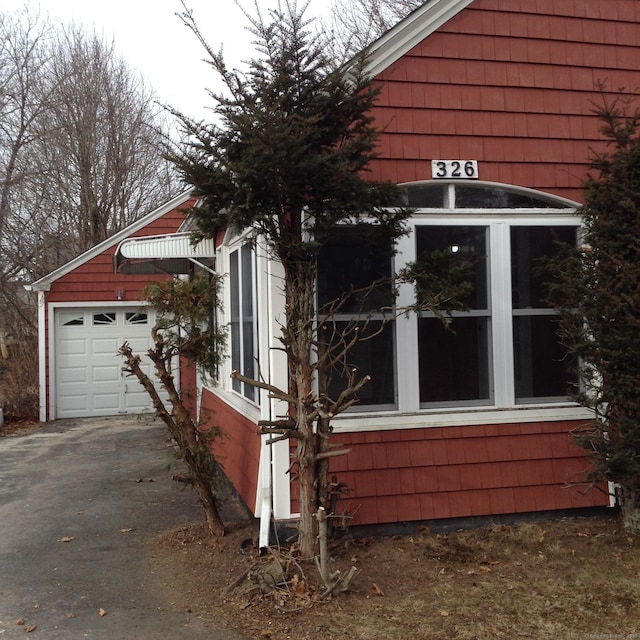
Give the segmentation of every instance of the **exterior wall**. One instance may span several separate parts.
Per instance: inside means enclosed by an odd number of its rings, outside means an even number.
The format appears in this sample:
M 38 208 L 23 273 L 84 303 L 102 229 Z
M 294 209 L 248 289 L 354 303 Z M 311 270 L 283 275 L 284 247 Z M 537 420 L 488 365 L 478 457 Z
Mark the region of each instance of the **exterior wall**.
M 372 164 L 371 178 L 401 183 L 431 179 L 431 159 L 478 160 L 480 179 L 535 189 L 579 202 L 591 150 L 600 146 L 599 122 L 590 111 L 599 100 L 598 82 L 606 82 L 609 92 L 640 87 L 640 70 L 636 62 L 640 37 L 640 3 L 634 0 L 604 3 L 599 0 L 477 0 L 377 77 L 382 92 L 373 113 L 381 129 L 379 156 Z M 365 423 L 337 431 L 334 441 L 352 449 L 348 455 L 332 459 L 332 472 L 352 490 L 338 505 L 338 512 L 355 513 L 353 525 L 534 512 L 609 505 L 608 498 L 598 491 L 582 494 L 579 487 L 567 486 L 580 480 L 586 466 L 583 450 L 571 443 L 569 431 L 577 426 L 578 412 L 548 420 L 515 422 L 513 412 L 506 412 L 491 425 L 437 426 L 426 411 L 403 428 L 375 430 Z M 254 420 L 241 414 L 218 395 L 203 389 L 201 407 L 215 412 L 210 422 L 219 425 L 227 435 L 217 446 L 225 472 L 249 506 L 257 503 L 260 444 Z M 287 462 L 279 460 L 276 483 L 288 483 Z M 296 516 L 297 487 L 292 487 L 289 515 Z M 275 333 L 263 332 L 261 346 L 267 349 Z
M 374 112 L 379 126 L 385 130 L 380 140 L 380 156 L 373 164 L 372 177 L 401 183 L 431 178 L 431 159 L 478 159 L 480 179 L 537 189 L 582 202 L 581 186 L 591 149 L 599 146 L 599 123 L 592 113 L 592 101 L 601 102 L 597 84 L 604 81 L 608 92 L 617 92 L 621 87 L 634 92 L 640 85 L 640 69 L 637 64 L 640 41 L 640 4 L 634 0 L 606 3 L 599 0 L 477 0 L 378 76 L 383 90 Z
M 123 301 L 139 301 L 139 290 L 151 281 L 165 279 L 167 276 L 133 275 L 114 274 L 113 258 L 117 245 L 115 245 L 52 283 L 46 295 L 46 302 L 92 302 L 97 301 L 116 302 L 116 291 L 122 290 L 124 294 Z M 184 221 L 182 210 L 190 204 L 186 203 L 181 208 L 173 210 L 130 236 L 135 237 L 175 233 Z
M 640 41 L 640 2 L 625 0 L 607 4 L 596 0 L 477 0 L 379 75 L 381 94 L 373 113 L 382 131 L 378 158 L 372 163 L 372 178 L 400 183 L 431 179 L 431 159 L 478 160 L 480 179 L 536 189 L 580 202 L 591 150 L 601 145 L 600 123 L 591 112 L 594 103 L 601 103 L 598 84 L 605 82 L 609 100 L 621 87 L 633 91 L 640 87 L 640 69 L 636 63 Z M 334 440 L 352 449 L 348 455 L 332 459 L 332 472 L 352 490 L 338 505 L 338 511 L 356 512 L 353 525 L 519 513 L 609 505 L 608 497 L 596 490 L 583 495 L 579 489 L 566 484 L 582 479 L 586 463 L 582 449 L 571 443 L 569 431 L 579 423 L 568 421 L 513 423 L 482 426 L 430 427 L 427 413 L 412 427 L 395 430 L 337 433 Z M 298 510 L 294 495 L 292 511 Z
M 537 423 L 414 429 L 338 434 L 335 440 L 351 450 L 349 454 L 333 459 L 332 470 L 338 481 L 346 484 L 350 491 L 338 504 L 337 513 L 355 513 L 352 525 L 387 523 L 475 516 L 488 516 L 608 505 L 608 498 L 599 491 L 583 492 L 584 486 L 567 486 L 581 480 L 586 465 L 582 449 L 571 443 L 569 431 L 580 424 L 573 422 Z
M 78 303 L 111 302 L 115 304 L 119 292 L 123 293 L 122 303 L 139 301 L 140 291 L 150 281 L 163 279 L 167 276 L 139 275 L 124 275 L 114 273 L 113 258 L 118 245 L 115 243 L 103 252 L 51 283 L 50 289 L 44 293 L 44 344 L 50 345 L 50 324 L 49 311 L 51 303 Z M 195 200 L 191 199 L 159 218 L 151 222 L 136 233 L 132 233 L 130 237 L 147 236 L 175 233 L 184 221 L 183 210 L 194 204 Z M 45 376 L 46 400 L 45 415 L 50 419 L 51 415 L 50 380 L 50 367 L 52 355 L 46 347 L 43 371 Z M 195 387 L 195 372 L 184 368 L 187 383 Z
M 258 472 L 260 461 L 261 440 L 257 433 L 256 422 L 242 415 L 219 397 L 207 389 L 203 387 L 201 399 L 201 419 L 210 425 L 215 425 L 221 428 L 223 437 L 215 441 L 214 448 L 216 458 L 221 465 L 225 474 L 233 484 L 236 490 L 247 506 L 252 510 L 256 502 L 258 486 Z

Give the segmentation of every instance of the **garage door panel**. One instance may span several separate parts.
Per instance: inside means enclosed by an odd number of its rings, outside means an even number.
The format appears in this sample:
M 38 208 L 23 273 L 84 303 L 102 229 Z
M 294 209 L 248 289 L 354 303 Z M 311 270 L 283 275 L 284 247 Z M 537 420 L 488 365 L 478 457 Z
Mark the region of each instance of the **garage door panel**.
M 124 341 L 129 342 L 134 352 L 142 356 L 142 369 L 158 387 L 161 396 L 166 398 L 166 393 L 161 389 L 152 364 L 146 357 L 146 352 L 151 345 L 151 327 L 154 321 L 153 311 L 141 315 L 138 308 L 110 308 L 102 309 L 65 309 L 57 311 L 55 324 L 55 370 L 56 418 L 73 417 L 104 416 L 153 410 L 151 399 L 135 377 L 127 377 L 122 373 L 123 359 L 117 352 Z
M 95 356 L 101 356 L 118 357 L 117 353 L 122 341 L 119 341 L 117 336 L 112 338 L 95 338 L 91 340 L 91 353 Z
M 92 397 L 93 401 L 92 405 L 94 410 L 108 410 L 119 406 L 119 401 L 120 395 L 119 390 L 115 390 L 111 392 L 92 393 Z
M 88 372 L 87 367 L 75 367 L 70 365 L 60 369 L 60 373 L 58 379 L 59 384 L 63 385 L 66 384 L 73 384 L 86 383 L 88 380 Z
M 89 355 L 89 348 L 88 341 L 82 338 L 69 338 L 60 344 L 60 349 L 58 352 L 58 356 L 70 356 L 74 357 L 79 356 L 85 356 Z
M 119 366 L 110 365 L 104 366 L 92 366 L 92 382 L 97 383 L 112 382 L 119 384 L 121 373 Z
M 89 396 L 86 394 L 77 394 L 73 395 L 63 395 L 65 409 L 71 414 L 75 413 L 75 415 L 70 415 L 69 417 L 79 417 L 87 414 L 89 408 L 87 400 Z
M 148 337 L 146 338 L 142 337 L 140 338 L 133 338 L 128 340 L 130 346 L 133 352 L 140 354 L 146 353 L 150 346 L 150 341 Z

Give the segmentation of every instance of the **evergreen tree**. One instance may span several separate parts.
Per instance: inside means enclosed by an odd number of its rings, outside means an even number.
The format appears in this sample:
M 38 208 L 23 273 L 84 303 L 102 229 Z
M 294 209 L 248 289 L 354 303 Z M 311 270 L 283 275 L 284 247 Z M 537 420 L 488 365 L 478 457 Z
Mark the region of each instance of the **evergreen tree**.
M 554 288 L 554 301 L 564 308 L 562 330 L 570 348 L 580 358 L 581 378 L 580 402 L 594 411 L 594 421 L 576 432 L 577 440 L 586 450 L 591 463 L 590 478 L 593 482 L 612 481 L 620 486 L 624 526 L 640 532 L 640 364 L 640 111 L 632 109 L 628 101 L 618 98 L 597 108 L 607 149 L 593 156 L 590 175 L 585 184 L 585 204 L 580 211 L 584 221 L 583 245 L 562 260 L 561 270 L 564 274 L 562 282 Z
M 315 299 L 318 252 L 334 227 L 340 223 L 376 225 L 392 243 L 403 231 L 407 211 L 388 207 L 398 200 L 396 186 L 364 179 L 368 163 L 375 157 L 378 132 L 369 113 L 378 93 L 365 72 L 365 58 L 355 60 L 348 73 L 338 72 L 326 57 L 320 39 L 313 35 L 295 0 L 286 1 L 270 12 L 267 21 L 255 5 L 255 19 L 247 15 L 257 42 L 258 57 L 251 60 L 245 73 L 228 69 L 221 53 L 214 52 L 200 33 L 189 11 L 181 15 L 206 49 L 212 68 L 222 77 L 230 95 L 215 95 L 217 124 L 198 123 L 178 113 L 188 138 L 172 156 L 179 170 L 200 199 L 200 205 L 189 213 L 203 236 L 213 236 L 223 228 L 250 229 L 266 240 L 274 258 L 281 262 L 284 272 L 284 287 L 287 305 L 281 340 L 288 359 L 289 389 L 275 389 L 263 381 L 247 381 L 288 403 L 288 416 L 261 428 L 275 438 L 293 438 L 297 444 L 294 467 L 299 483 L 300 513 L 300 549 L 304 557 L 313 557 L 318 533 L 314 515 L 326 499 L 330 430 L 329 415 L 314 389 L 314 378 L 318 372 Z M 352 378 L 339 403 L 332 405 L 330 415 L 334 415 L 353 403 L 353 395 L 367 379 Z

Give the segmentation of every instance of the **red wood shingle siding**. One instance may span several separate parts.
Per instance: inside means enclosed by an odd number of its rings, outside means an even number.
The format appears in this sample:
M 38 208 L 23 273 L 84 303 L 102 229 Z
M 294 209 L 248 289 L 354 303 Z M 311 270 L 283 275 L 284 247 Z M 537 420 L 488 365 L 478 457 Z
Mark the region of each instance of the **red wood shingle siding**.
M 374 112 L 379 126 L 385 129 L 380 141 L 380 157 L 372 164 L 374 178 L 402 182 L 431 179 L 431 159 L 477 159 L 481 179 L 529 187 L 581 201 L 581 187 L 591 149 L 600 144 L 599 123 L 592 113 L 593 101 L 599 101 L 598 83 L 605 82 L 608 93 L 624 88 L 635 92 L 640 86 L 639 50 L 640 44 L 640 4 L 635 0 L 617 0 L 611 3 L 598 0 L 561 1 L 555 0 L 477 0 L 378 76 L 383 90 Z
M 424 428 L 343 434 L 336 435 L 335 440 L 351 450 L 349 454 L 332 459 L 332 473 L 351 490 L 338 504 L 338 513 L 348 512 L 356 514 L 351 524 L 371 524 L 546 511 L 608 505 L 607 497 L 595 490 L 583 495 L 582 487 L 568 487 L 570 483 L 582 480 L 586 464 L 582 450 L 571 442 L 569 432 L 577 423 L 557 422 L 438 428 Z
M 52 283 L 51 289 L 46 295 L 47 302 L 89 302 L 96 301 L 115 302 L 117 289 L 124 290 L 124 301 L 139 301 L 139 290 L 152 280 L 166 278 L 166 276 L 130 275 L 114 274 L 113 259 L 117 244 Z M 169 212 L 130 236 L 135 237 L 175 233 L 184 221 L 184 210 L 195 201 L 189 201 L 180 207 Z
M 249 509 L 253 510 L 256 502 L 258 473 L 259 468 L 261 440 L 257 433 L 257 427 L 254 421 L 249 420 L 208 390 L 203 388 L 201 403 L 201 417 L 206 416 L 207 424 L 219 426 L 222 430 L 223 436 L 215 441 L 213 448 L 216 458 L 222 466 L 225 474 L 231 481 Z

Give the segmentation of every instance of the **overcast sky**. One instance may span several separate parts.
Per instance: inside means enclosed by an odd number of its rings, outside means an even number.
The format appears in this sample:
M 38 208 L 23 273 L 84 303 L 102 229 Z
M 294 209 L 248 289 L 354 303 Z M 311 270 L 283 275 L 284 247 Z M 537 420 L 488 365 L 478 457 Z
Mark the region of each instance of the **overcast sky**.
M 109 40 L 114 39 L 116 50 L 134 69 L 138 69 L 160 99 L 195 117 L 203 117 L 206 112 L 204 107 L 211 102 L 206 95 L 205 86 L 215 87 L 216 77 L 202 61 L 204 52 L 193 34 L 186 28 L 175 14 L 183 9 L 180 0 L 31 0 L 30 5 L 55 19 L 83 24 Z M 239 66 L 240 62 L 252 54 L 251 37 L 246 31 L 247 20 L 233 0 L 186 0 L 187 6 L 193 10 L 200 29 L 215 50 L 222 44 L 229 66 Z M 311 17 L 326 9 L 330 0 L 311 0 L 307 15 Z M 17 10 L 25 5 L 25 0 L 1 0 L 2 10 L 8 12 Z M 274 6 L 275 0 L 259 0 L 260 7 Z M 243 7 L 253 8 L 253 0 L 242 0 Z

